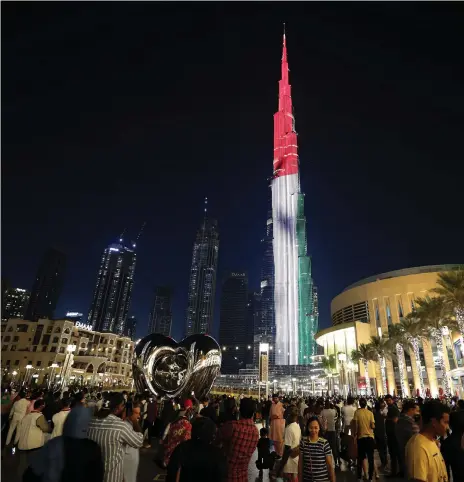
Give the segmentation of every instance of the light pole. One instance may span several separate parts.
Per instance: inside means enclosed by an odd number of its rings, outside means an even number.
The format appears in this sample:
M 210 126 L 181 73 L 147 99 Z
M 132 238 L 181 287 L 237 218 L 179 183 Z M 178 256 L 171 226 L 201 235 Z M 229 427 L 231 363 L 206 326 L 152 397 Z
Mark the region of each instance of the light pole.
M 56 363 L 52 363 L 51 368 L 50 378 L 49 381 L 48 385 L 48 389 L 50 389 L 52 383 L 52 381 L 54 386 L 55 369 L 58 368 L 58 364 Z
M 15 369 L 12 373 L 13 377 L 12 381 L 10 385 L 14 385 L 13 384 L 15 380 L 16 376 L 18 373 Z
M 76 345 L 69 345 L 68 344 L 66 352 L 67 351 L 61 373 L 61 394 L 63 394 L 70 370 L 73 363 L 73 357 L 74 359 L 73 353 L 76 349 Z
M 28 379 L 28 376 L 29 372 L 33 367 L 33 366 L 29 364 L 25 366 L 26 370 L 26 371 L 24 379 L 22 385 L 23 386 L 25 385 Z
M 295 396 L 296 392 L 296 384 L 297 380 L 296 378 L 292 378 L 292 388 L 293 396 Z
M 273 393 L 274 395 L 277 391 L 277 381 L 275 378 L 273 381 Z
M 341 364 L 341 377 L 340 377 L 343 390 L 343 396 L 346 397 L 346 393 L 345 366 L 346 359 L 347 357 L 345 353 L 338 353 L 338 359 Z

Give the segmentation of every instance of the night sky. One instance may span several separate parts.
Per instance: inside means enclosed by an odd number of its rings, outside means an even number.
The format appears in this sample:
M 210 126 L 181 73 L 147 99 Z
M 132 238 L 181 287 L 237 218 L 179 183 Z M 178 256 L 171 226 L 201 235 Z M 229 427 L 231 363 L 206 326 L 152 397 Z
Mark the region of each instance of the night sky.
M 2 3 L 2 274 L 15 286 L 30 289 L 42 254 L 50 244 L 61 249 L 68 255 L 68 273 L 56 316 L 63 316 L 66 310 L 88 312 L 102 252 L 126 228 L 129 238 L 134 238 L 144 221 L 148 222 L 139 246 L 131 313 L 139 319 L 138 336 L 145 335 L 155 284 L 171 284 L 175 290 L 173 335 L 179 337 L 183 333 L 193 239 L 203 216 L 203 197 L 208 195 L 210 215 L 218 219 L 221 238 L 215 324 L 218 328 L 220 279 L 226 270 L 248 270 L 251 288 L 258 288 L 267 205 L 267 180 L 273 168 L 273 115 L 276 110 L 280 71 L 282 23 L 286 21 L 291 82 L 299 144 L 302 189 L 306 194 L 308 246 L 313 259 L 313 275 L 320 292 L 321 327 L 330 325 L 330 300 L 348 284 L 377 273 L 420 265 L 464 262 L 463 125 L 462 27 L 464 6 L 458 3 L 260 3 L 151 3 L 94 2 Z

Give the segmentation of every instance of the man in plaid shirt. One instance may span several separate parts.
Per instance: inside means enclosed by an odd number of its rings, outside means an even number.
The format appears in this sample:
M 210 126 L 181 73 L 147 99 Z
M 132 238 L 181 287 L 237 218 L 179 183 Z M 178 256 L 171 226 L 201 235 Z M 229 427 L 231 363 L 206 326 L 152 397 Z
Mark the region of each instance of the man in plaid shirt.
M 228 469 L 228 473 L 227 482 L 248 482 L 248 467 L 251 457 L 256 449 L 259 437 L 258 430 L 254 423 L 253 418 L 255 408 L 255 404 L 253 400 L 248 398 L 243 398 L 240 403 L 240 420 L 227 421 L 220 429 L 219 438 L 222 444 L 225 455 L 227 459 Z

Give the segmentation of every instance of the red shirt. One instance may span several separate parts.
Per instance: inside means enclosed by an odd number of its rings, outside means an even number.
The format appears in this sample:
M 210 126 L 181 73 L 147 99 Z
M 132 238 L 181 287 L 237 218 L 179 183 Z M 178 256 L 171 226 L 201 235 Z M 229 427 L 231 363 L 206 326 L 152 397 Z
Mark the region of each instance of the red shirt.
M 171 456 L 174 450 L 179 444 L 183 442 L 191 439 L 191 432 L 192 426 L 186 417 L 181 417 L 170 425 L 169 431 L 167 437 L 164 454 L 164 463 L 167 467 Z
M 228 466 L 228 482 L 248 482 L 248 467 L 251 457 L 256 449 L 259 438 L 258 430 L 252 419 L 243 419 L 236 421 L 228 421 L 220 428 L 220 440 L 223 444 Z

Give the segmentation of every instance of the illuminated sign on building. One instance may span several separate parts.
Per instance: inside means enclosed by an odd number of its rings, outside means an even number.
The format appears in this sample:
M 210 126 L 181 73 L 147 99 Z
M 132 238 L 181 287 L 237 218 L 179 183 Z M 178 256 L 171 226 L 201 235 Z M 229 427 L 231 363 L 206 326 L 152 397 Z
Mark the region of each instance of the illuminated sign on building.
M 76 328 L 83 329 L 88 331 L 92 331 L 93 329 L 92 325 L 86 324 L 80 322 L 76 322 L 75 325 Z
M 236 273 L 232 272 L 231 275 L 233 277 L 244 277 L 247 275 L 244 273 Z

